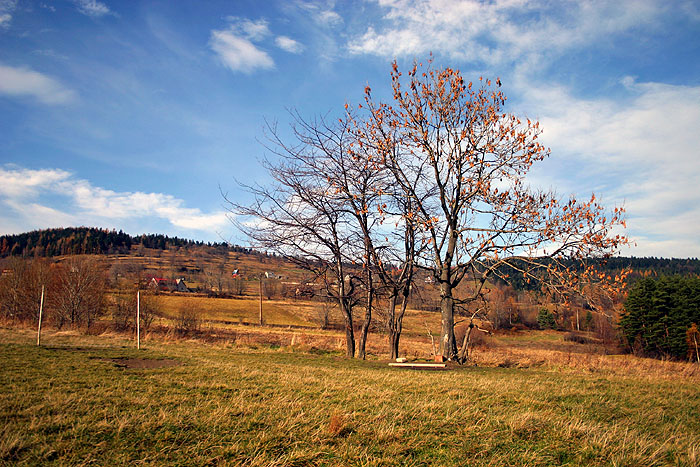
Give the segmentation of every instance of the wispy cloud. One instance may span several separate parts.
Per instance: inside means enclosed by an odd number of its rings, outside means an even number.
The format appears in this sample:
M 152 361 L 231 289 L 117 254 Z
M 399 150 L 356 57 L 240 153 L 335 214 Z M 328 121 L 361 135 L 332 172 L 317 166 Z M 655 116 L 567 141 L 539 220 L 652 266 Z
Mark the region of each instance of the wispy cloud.
M 112 14 L 114 14 L 107 5 L 103 3 L 96 0 L 75 0 L 75 3 L 79 12 L 85 15 L 93 18 L 97 18 Z
M 263 50 L 257 47 L 253 42 L 261 40 L 270 34 L 267 22 L 261 20 L 256 22 L 235 17 L 230 17 L 231 24 L 226 30 L 212 30 L 209 44 L 211 48 L 219 57 L 222 63 L 232 71 L 249 74 L 259 69 L 272 69 L 275 65 L 273 59 Z
M 278 47 L 288 52 L 296 54 L 303 52 L 304 46 L 297 41 L 286 36 L 278 36 L 275 40 Z
M 234 32 L 225 30 L 219 31 L 214 30 L 211 34 L 210 45 L 213 51 L 216 52 L 223 64 L 231 70 L 249 74 L 258 69 L 270 69 L 274 68 L 274 62 L 270 56 L 264 51 L 258 48 L 249 40 L 243 37 L 237 36 Z
M 227 29 L 219 30 L 212 30 L 209 45 L 226 67 L 235 72 L 240 72 L 248 74 L 258 70 L 275 69 L 274 59 L 263 49 L 258 44 L 273 35 L 266 20 L 262 19 L 255 21 L 238 17 L 231 16 L 226 18 L 230 23 Z M 277 47 L 287 52 L 297 54 L 304 50 L 304 46 L 297 41 L 287 36 L 281 35 L 274 38 L 274 42 Z
M 314 21 L 319 25 L 326 27 L 338 26 L 343 23 L 343 19 L 333 8 L 333 4 L 324 4 L 316 2 L 306 2 L 302 1 L 297 3 L 297 6 L 303 10 L 311 14 Z
M 230 30 L 252 41 L 259 41 L 270 35 L 269 27 L 267 21 L 262 19 L 255 21 L 243 18 L 235 17 L 232 16 L 227 18 L 231 23 Z
M 621 32 L 653 20 L 664 7 L 658 2 L 647 0 L 636 2 L 633 9 L 623 2 L 608 0 L 594 3 L 569 1 L 554 5 L 544 0 L 497 0 L 489 3 L 476 0 L 428 0 L 419 2 L 407 0 L 377 0 L 377 4 L 384 13 L 380 20 L 371 25 L 361 34 L 351 39 L 347 46 L 352 54 L 372 54 L 390 58 L 424 56 L 431 51 L 445 54 L 453 58 L 493 65 L 539 55 L 556 53 L 597 40 L 601 35 Z
M 148 218 L 157 218 L 179 229 L 214 233 L 226 227 L 229 221 L 224 211 L 205 213 L 198 209 L 186 207 L 184 201 L 167 194 L 159 193 L 129 192 L 118 192 L 93 185 L 87 180 L 76 178 L 69 172 L 58 169 L 46 169 L 34 170 L 13 166 L 0 169 L 0 203 L 11 210 L 15 218 L 20 217 L 27 229 L 50 226 L 91 225 L 99 226 L 120 224 L 129 220 Z M 60 210 L 50 206 L 50 200 L 57 197 L 68 197 L 71 208 Z M 0 224 L 5 224 L 4 216 L 0 214 Z
M 576 167 L 576 177 L 562 172 L 561 167 L 556 168 L 541 182 L 555 186 L 564 179 L 579 187 L 587 186 L 602 190 L 611 202 L 624 203 L 628 213 L 630 234 L 639 242 L 635 254 L 674 256 L 700 255 L 700 241 L 695 240 L 700 229 L 700 205 L 697 194 L 700 183 L 700 160 L 697 156 L 700 139 L 696 124 L 700 119 L 700 87 L 678 86 L 656 83 L 638 83 L 630 79 L 624 79 L 627 95 L 621 102 L 606 98 L 584 99 L 575 97 L 564 87 L 527 85 L 523 107 L 534 113 L 544 127 L 543 142 L 552 148 L 554 158 L 565 161 L 569 167 Z
M 0 94 L 16 97 L 30 96 L 45 104 L 64 104 L 73 101 L 76 97 L 76 93 L 52 78 L 43 74 L 24 67 L 20 68 L 0 65 Z
M 0 30 L 9 28 L 12 20 L 12 14 L 16 8 L 17 0 L 0 0 Z

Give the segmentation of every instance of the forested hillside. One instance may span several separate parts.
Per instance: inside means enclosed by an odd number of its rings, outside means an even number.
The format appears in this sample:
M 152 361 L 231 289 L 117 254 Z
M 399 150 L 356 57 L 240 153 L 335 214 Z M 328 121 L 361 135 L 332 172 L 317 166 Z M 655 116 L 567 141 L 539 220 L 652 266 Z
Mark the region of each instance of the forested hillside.
M 172 247 L 210 246 L 216 248 L 224 248 L 228 246 L 224 243 L 211 243 L 186 239 L 159 234 L 145 234 L 138 236 L 132 236 L 122 231 L 85 227 L 70 227 L 53 229 L 39 230 L 20 234 L 0 236 L 0 257 L 14 256 L 31 257 L 46 257 L 83 254 L 127 254 L 131 251 L 140 247 L 159 250 L 166 250 Z M 696 258 L 681 259 L 673 258 L 659 258 L 613 257 L 603 260 L 595 260 L 600 271 L 612 273 L 628 267 L 631 271 L 627 282 L 634 283 L 641 277 L 669 275 L 694 276 L 700 275 L 700 260 Z M 509 282 L 517 290 L 525 290 L 538 287 L 535 283 L 529 284 L 510 270 Z M 235 245 L 228 245 L 230 251 L 256 254 L 252 249 Z
M 165 250 L 171 247 L 181 247 L 206 245 L 216 247 L 223 247 L 225 243 L 207 243 L 159 234 L 145 234 L 138 236 L 132 236 L 121 231 L 86 227 L 72 227 L 40 230 L 14 235 L 0 236 L 0 257 L 14 256 L 35 257 L 47 257 L 65 255 L 90 254 L 127 254 L 133 246 L 142 246 L 146 248 Z M 249 253 L 250 249 L 233 245 L 229 248 L 233 251 Z

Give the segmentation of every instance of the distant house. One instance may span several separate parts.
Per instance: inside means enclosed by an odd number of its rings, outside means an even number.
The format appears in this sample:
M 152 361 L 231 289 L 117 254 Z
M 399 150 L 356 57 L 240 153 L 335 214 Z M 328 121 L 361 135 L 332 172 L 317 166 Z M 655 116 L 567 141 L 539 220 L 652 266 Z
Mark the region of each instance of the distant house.
M 266 279 L 278 279 L 281 277 L 272 272 L 265 272 L 264 274 Z
M 163 278 L 153 277 L 149 282 L 148 287 L 154 290 L 161 291 L 171 291 L 170 280 Z
M 234 279 L 235 278 L 239 277 L 240 273 L 239 274 L 239 269 L 235 269 L 232 273 L 231 275 Z
M 179 278 L 181 279 L 176 279 L 174 283 L 175 284 L 175 288 L 174 290 L 178 292 L 190 292 L 189 288 L 185 282 L 184 278 Z
M 154 277 L 148 282 L 148 287 L 154 290 L 161 291 L 168 291 L 187 292 L 191 291 L 183 278 L 172 280 L 164 278 Z

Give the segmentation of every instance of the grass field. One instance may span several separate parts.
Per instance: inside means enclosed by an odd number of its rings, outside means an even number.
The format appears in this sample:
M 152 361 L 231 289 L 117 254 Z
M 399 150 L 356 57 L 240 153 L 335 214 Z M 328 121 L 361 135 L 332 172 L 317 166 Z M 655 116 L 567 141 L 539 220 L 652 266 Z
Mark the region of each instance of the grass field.
M 130 464 L 290 466 L 315 465 L 614 465 L 618 466 L 697 465 L 700 461 L 700 392 L 697 379 L 590 373 L 582 367 L 565 372 L 548 365 L 519 368 L 467 366 L 448 371 L 430 372 L 391 369 L 378 359 L 363 362 L 341 358 L 340 353 L 315 350 L 307 346 L 213 345 L 195 341 L 148 340 L 140 352 L 118 335 L 80 336 L 70 333 L 46 333 L 44 347 L 36 348 L 30 331 L 0 329 L 0 463 L 7 465 L 109 465 Z M 163 361 L 175 366 L 157 368 Z
M 176 318 L 181 310 L 188 309 L 195 309 L 198 315 L 204 320 L 227 324 L 240 323 L 259 323 L 259 300 L 255 298 L 237 298 L 233 299 L 201 297 L 189 295 L 164 295 L 158 295 L 159 311 L 166 318 Z M 315 327 L 312 320 L 315 303 L 263 299 L 263 317 L 266 324 Z

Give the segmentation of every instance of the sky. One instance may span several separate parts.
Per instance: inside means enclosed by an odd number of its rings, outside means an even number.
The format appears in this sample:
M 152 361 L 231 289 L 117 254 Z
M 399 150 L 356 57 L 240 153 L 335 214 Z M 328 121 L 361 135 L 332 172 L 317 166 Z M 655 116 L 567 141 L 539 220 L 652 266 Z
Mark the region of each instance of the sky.
M 374 99 L 390 99 L 390 64 L 395 59 L 403 70 L 433 54 L 436 66 L 458 68 L 467 80 L 500 77 L 510 113 L 541 121 L 543 143 L 551 149 L 551 156 L 534 169 L 529 179 L 531 185 L 587 199 L 593 191 L 606 207 L 624 206 L 627 212 L 627 233 L 636 244 L 619 252 L 625 256 L 700 257 L 700 3 L 693 0 L 662 1 L 468 0 L 262 1 L 0 0 L 0 235 L 53 227 L 90 226 L 119 229 L 132 234 L 161 233 L 199 240 L 247 244 L 230 222 L 223 195 L 245 203 L 247 196 L 238 183 L 270 183 L 262 166 L 266 122 L 278 125 L 284 135 L 291 121 L 291 108 L 305 117 L 342 115 L 344 105 L 361 103 L 365 86 L 371 86 Z

